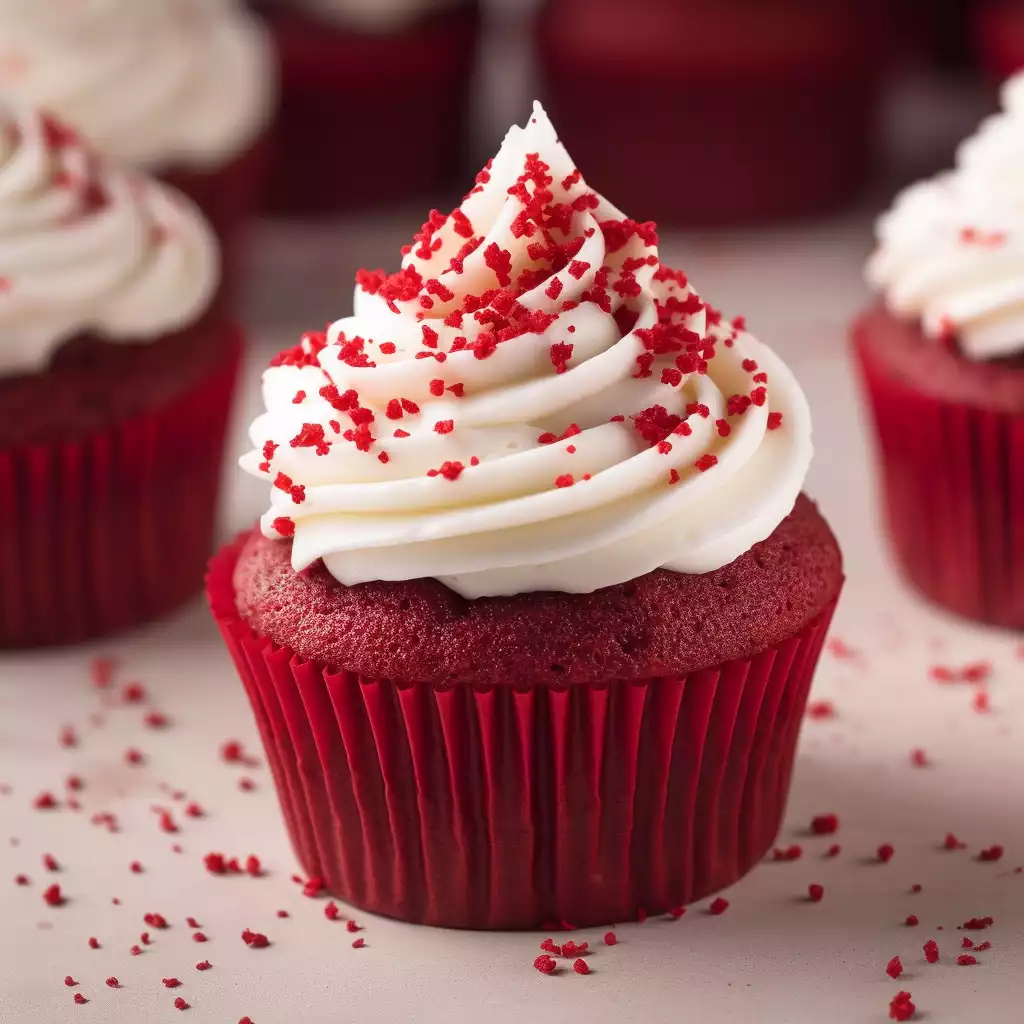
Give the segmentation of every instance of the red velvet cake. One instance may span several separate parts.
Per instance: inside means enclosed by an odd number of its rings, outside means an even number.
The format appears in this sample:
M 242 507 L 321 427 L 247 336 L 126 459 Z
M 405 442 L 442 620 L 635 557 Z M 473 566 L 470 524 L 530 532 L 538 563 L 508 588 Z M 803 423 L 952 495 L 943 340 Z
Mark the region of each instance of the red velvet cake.
M 4 286 L 4 320 L 0 336 L 0 648 L 73 642 L 145 621 L 176 605 L 199 589 L 211 539 L 226 422 L 241 348 L 239 332 L 224 321 L 217 302 L 219 272 L 216 240 L 195 206 L 167 188 L 120 171 L 93 155 L 71 131 L 27 108 L 0 106 L 0 273 Z
M 644 206 L 657 220 L 683 225 L 710 226 L 813 214 L 833 209 L 853 199 L 865 181 L 871 161 L 879 46 L 875 5 L 802 0 L 550 0 L 539 25 L 540 60 L 546 98 L 569 149 L 583 165 L 593 168 L 594 182 L 629 208 Z
M 1015 629 L 1024 628 L 1024 320 L 1019 299 L 1024 287 L 1024 263 L 1015 244 L 1022 228 L 1019 198 L 1018 153 L 1024 107 L 1024 75 L 1016 75 L 1003 86 L 1004 112 L 985 120 L 977 133 L 960 146 L 955 170 L 907 189 L 878 225 L 878 247 L 868 267 L 868 277 L 885 300 L 858 319 L 852 334 L 877 430 L 884 500 L 895 555 L 906 576 L 927 598 L 965 617 Z
M 282 87 L 267 201 L 271 214 L 305 216 L 354 210 L 410 198 L 455 194 L 464 159 L 471 75 L 475 67 L 480 21 L 476 3 L 463 3 L 437 11 L 426 12 L 412 22 L 377 31 L 360 30 L 359 26 L 278 3 L 260 5 L 271 25 L 280 55 Z
M 259 528 L 228 545 L 212 562 L 206 585 L 213 612 L 253 706 L 293 843 L 304 870 L 337 896 L 380 914 L 448 927 L 519 928 L 592 925 L 669 911 L 732 883 L 762 858 L 778 832 L 809 686 L 843 580 L 840 552 L 827 525 L 801 488 L 811 458 L 810 411 L 795 378 L 770 349 L 698 296 L 684 274 L 660 263 L 655 224 L 633 221 L 589 189 L 539 105 L 525 129 L 514 128 L 457 211 L 429 216 L 395 273 L 360 271 L 353 314 L 277 356 L 263 376 L 264 413 L 253 422 L 243 468 L 265 481 L 271 500 Z

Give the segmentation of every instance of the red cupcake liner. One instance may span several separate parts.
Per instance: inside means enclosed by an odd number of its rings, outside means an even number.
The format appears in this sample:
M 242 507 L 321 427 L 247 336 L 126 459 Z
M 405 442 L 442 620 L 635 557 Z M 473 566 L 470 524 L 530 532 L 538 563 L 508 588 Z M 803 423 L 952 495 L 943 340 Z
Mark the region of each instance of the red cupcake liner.
M 1024 415 L 956 402 L 921 391 L 903 375 L 889 371 L 858 332 L 854 339 L 878 437 L 877 448 L 883 483 L 883 499 L 893 551 L 905 576 L 926 598 L 966 618 L 1014 629 L 1024 628 Z
M 244 270 L 248 226 L 258 214 L 262 205 L 271 152 L 270 138 L 261 138 L 225 165 L 209 171 L 197 171 L 181 167 L 173 168 L 162 174 L 161 179 L 187 196 L 197 205 L 213 228 L 221 244 L 224 289 L 229 296 L 238 289 Z
M 252 703 L 295 851 L 307 875 L 320 879 L 332 894 L 370 911 L 417 923 L 485 929 L 584 926 L 626 920 L 687 904 L 739 879 L 768 851 L 781 825 L 801 719 L 834 602 L 794 638 L 752 658 L 674 678 L 537 688 L 398 685 L 312 664 L 253 632 L 235 610 L 232 576 L 245 537 L 227 546 L 213 559 L 207 581 L 207 598 Z
M 297 12 L 271 9 L 267 12 L 281 61 L 282 88 L 267 200 L 268 212 L 289 217 L 349 211 L 460 190 L 465 152 L 470 89 L 479 33 L 479 11 L 472 3 L 397 33 L 367 34 L 348 32 Z
M 199 591 L 211 545 L 227 418 L 242 348 L 241 334 L 233 330 L 223 358 L 201 382 L 155 409 L 100 429 L 50 443 L 29 443 L 0 448 L 0 648 L 63 644 L 105 634 L 160 616 Z

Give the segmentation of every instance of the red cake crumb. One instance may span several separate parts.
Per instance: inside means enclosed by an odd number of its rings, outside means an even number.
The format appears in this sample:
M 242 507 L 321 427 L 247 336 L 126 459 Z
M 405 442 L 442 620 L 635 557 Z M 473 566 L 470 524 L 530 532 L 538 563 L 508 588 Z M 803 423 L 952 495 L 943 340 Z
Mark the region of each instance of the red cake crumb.
M 961 942 L 961 948 L 968 949 L 973 949 L 975 945 L 973 941 L 970 937 L 964 936 Z
M 988 940 L 974 947 L 976 952 L 983 952 L 991 949 L 992 944 Z
M 911 764 L 916 767 L 925 767 L 929 765 L 929 761 L 926 752 L 922 749 L 918 748 L 911 751 L 910 756 Z
M 966 848 L 966 843 L 961 842 L 954 833 L 947 833 L 943 841 L 943 848 L 947 850 L 957 850 Z
M 929 964 L 936 964 L 939 960 L 939 948 L 936 940 L 928 940 L 923 947 L 926 960 Z
M 66 788 L 72 791 L 80 791 L 84 786 L 84 781 L 79 775 L 71 774 L 66 778 L 65 783 Z
M 578 944 L 570 940 L 563 944 L 561 950 L 561 955 L 566 958 L 571 958 L 579 955 L 583 955 L 587 953 L 589 949 L 589 943 L 585 942 Z
M 186 918 L 186 923 L 189 928 L 193 929 L 197 929 L 203 926 L 199 923 L 194 917 L 190 916 Z
M 774 848 L 772 852 L 772 860 L 777 862 L 782 861 L 793 861 L 799 859 L 802 855 L 803 851 L 802 847 L 797 844 L 793 844 L 786 848 Z
M 140 945 L 137 944 L 130 947 L 130 954 L 134 956 L 141 955 L 142 949 Z
M 42 858 L 42 862 L 45 869 L 52 872 L 56 872 L 60 870 L 60 866 L 55 857 L 49 853 L 45 853 Z
M 365 948 L 365 939 L 360 937 L 356 939 L 352 942 L 352 948 L 356 949 Z
M 128 748 L 124 754 L 124 759 L 127 764 L 135 766 L 142 764 L 145 760 L 145 756 L 141 751 L 136 748 Z
M 908 992 L 900 991 L 891 1001 L 889 1005 L 889 1016 L 891 1020 L 899 1022 L 905 1022 L 912 1019 L 916 1011 L 916 1006 L 911 1000 L 911 994 Z
M 150 945 L 152 941 L 149 932 L 142 932 L 140 936 L 140 940 L 143 945 Z
M 349 933 L 353 933 L 362 929 L 355 920 L 350 919 L 346 921 L 346 928 Z
M 148 728 L 159 729 L 166 728 L 169 724 L 169 719 L 163 712 L 152 710 L 146 713 L 143 718 L 144 725 Z
M 75 993 L 74 998 L 74 1003 L 81 1005 L 85 1004 L 89 1001 L 83 994 L 79 993 Z
M 259 763 L 257 758 L 246 754 L 242 742 L 237 740 L 230 740 L 223 743 L 220 751 L 221 757 L 226 763 L 235 764 L 242 764 L 250 767 L 255 766 Z
M 76 987 L 79 983 L 71 976 L 69 975 L 65 977 L 64 982 L 65 986 L 70 987 Z
M 988 713 L 991 709 L 991 705 L 990 694 L 985 691 L 980 691 L 974 695 L 972 702 L 972 706 L 975 711 L 981 713 Z
M 612 946 L 616 945 L 618 940 L 614 932 L 610 931 L 604 934 L 603 940 L 605 945 Z
M 207 937 L 204 933 L 200 931 L 196 931 L 192 936 L 193 941 L 197 943 L 204 943 L 208 941 Z
M 903 966 L 899 956 L 894 956 L 887 964 L 885 970 L 889 977 L 895 979 L 899 977 L 903 972 Z
M 809 703 L 807 709 L 807 716 L 813 719 L 824 719 L 836 717 L 836 709 L 831 701 L 822 700 Z
M 30 880 L 28 876 L 24 874 L 19 874 L 15 876 L 15 884 L 19 886 L 26 886 L 30 884 Z
M 63 896 L 60 884 L 52 884 L 42 893 L 42 899 L 48 906 L 55 907 L 63 905 L 65 901 L 65 897 Z
M 916 883 L 911 886 L 911 893 L 919 893 L 923 891 L 923 887 L 920 883 Z
M 58 803 L 55 797 L 49 792 L 41 792 L 35 799 L 33 803 L 34 808 L 38 810 L 45 810 L 57 808 Z
M 589 965 L 581 958 L 574 960 L 573 967 L 573 971 L 578 974 L 583 975 L 588 975 L 590 971 Z
M 119 982 L 117 978 L 113 976 L 106 978 L 105 984 L 111 988 L 119 988 L 120 986 Z
M 204 812 L 201 806 L 195 802 L 191 802 L 184 808 L 184 813 L 188 816 L 194 818 L 199 818 L 203 816 Z
M 877 849 L 876 854 L 879 861 L 883 863 L 888 863 L 892 858 L 894 854 L 894 847 L 890 844 L 883 844 Z
M 824 888 L 819 884 L 813 883 L 808 886 L 808 897 L 811 902 L 820 902 L 824 894 Z
M 838 830 L 839 824 L 839 820 L 837 815 L 833 813 L 829 813 L 816 816 L 812 819 L 811 825 L 811 829 L 814 834 L 820 835 L 833 834 Z
M 70 726 L 65 726 L 58 732 L 58 742 L 61 747 L 68 748 L 74 748 L 78 743 L 78 739 L 77 734 L 74 728 Z
M 829 848 L 826 854 L 827 857 L 834 857 L 838 856 L 841 852 L 842 848 L 839 844 L 832 844 Z
M 201 971 L 206 971 L 212 968 L 213 965 L 207 960 L 200 962 L 196 964 L 196 970 Z
M 185 1000 L 185 999 L 179 996 L 175 998 L 174 1003 L 175 1008 L 182 1011 L 190 1008 L 189 1004 Z
M 555 960 L 550 955 L 542 954 L 534 960 L 533 965 L 539 972 L 550 975 L 556 971 L 557 965 Z
M 978 962 L 977 958 L 969 954 L 962 954 L 957 957 L 957 966 L 967 966 L 976 965 Z
M 340 913 L 338 906 L 331 900 L 324 908 L 324 915 L 328 920 L 333 921 L 338 920 Z
M 132 873 L 143 873 L 144 868 L 140 861 L 132 861 L 129 866 Z
M 672 908 L 667 913 L 675 920 L 680 919 L 686 912 L 686 908 L 681 906 Z
M 101 948 L 98 939 L 94 937 L 90 937 L 88 940 L 88 944 L 90 948 L 95 950 Z
M 166 919 L 163 915 L 155 913 L 148 913 L 144 915 L 144 922 L 151 927 L 159 929 L 167 929 L 169 925 Z
M 180 980 L 176 978 L 163 978 L 162 981 L 163 985 L 168 988 L 175 988 L 180 986 L 181 984 Z
M 729 901 L 722 897 L 718 897 L 708 906 L 708 912 L 712 915 L 721 915 L 729 908 Z
M 905 920 L 905 925 L 908 927 L 915 927 L 919 924 L 919 920 L 917 916 L 913 914 L 909 914 Z
M 146 690 L 142 683 L 138 682 L 132 682 L 125 684 L 122 690 L 122 700 L 127 703 L 138 703 L 144 701 L 147 696 Z
M 979 918 L 978 917 L 972 918 L 962 924 L 960 927 L 969 930 L 983 930 L 991 926 L 995 922 L 992 917 L 988 916 Z
M 1004 846 L 996 844 L 981 850 L 978 855 L 978 860 L 984 862 L 994 862 L 1000 860 L 1004 853 Z
M 241 777 L 238 782 L 238 788 L 244 792 L 252 792 L 256 787 L 255 781 L 248 777 Z
M 270 945 L 269 939 L 264 934 L 245 929 L 242 933 L 242 939 L 245 944 L 251 948 L 264 948 Z

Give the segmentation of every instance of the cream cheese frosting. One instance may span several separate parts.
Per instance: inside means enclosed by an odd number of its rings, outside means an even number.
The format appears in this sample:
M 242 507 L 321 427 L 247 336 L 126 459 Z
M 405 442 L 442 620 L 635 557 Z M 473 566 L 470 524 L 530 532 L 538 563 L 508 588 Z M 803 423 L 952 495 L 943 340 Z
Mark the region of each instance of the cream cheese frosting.
M 975 135 L 960 144 L 955 169 L 905 189 L 877 225 L 878 245 L 866 268 L 869 282 L 884 293 L 888 308 L 899 317 L 920 320 L 925 334 L 938 340 L 955 338 L 966 357 L 977 360 L 1011 357 L 1024 352 L 1024 74 L 1017 74 L 1003 85 L 1001 112 L 983 121 Z
M 142 342 L 187 326 L 207 308 L 219 282 L 219 258 L 216 240 L 200 214 L 188 200 L 164 186 L 113 166 L 52 118 L 15 102 L 0 102 L 0 376 L 44 370 L 56 348 L 80 332 L 96 332 L 113 341 Z
M 662 568 L 700 574 L 725 565 L 771 534 L 792 509 L 812 458 L 810 414 L 802 391 L 786 366 L 737 319 L 730 323 L 699 297 L 683 275 L 660 264 L 655 225 L 631 220 L 586 185 L 539 104 L 525 129 L 514 127 L 459 209 L 446 216 L 435 211 L 406 251 L 399 273 L 363 272 L 357 277 L 354 313 L 282 354 L 263 375 L 264 413 L 253 422 L 243 468 L 268 481 L 273 498 L 261 524 L 267 537 L 292 536 L 292 562 L 297 571 L 319 559 L 342 584 L 434 577 L 468 598 L 548 590 L 585 593 Z
M 123 162 L 152 171 L 181 166 L 204 170 L 223 164 L 250 145 L 268 121 L 273 103 L 274 65 L 268 40 L 257 18 L 236 0 L 39 0 L 0 0 L 0 87 L 7 94 L 53 111 L 80 130 L 106 153 Z
M 289 0 L 296 6 L 343 26 L 368 32 L 384 32 L 402 29 L 424 17 L 455 6 L 460 0 Z

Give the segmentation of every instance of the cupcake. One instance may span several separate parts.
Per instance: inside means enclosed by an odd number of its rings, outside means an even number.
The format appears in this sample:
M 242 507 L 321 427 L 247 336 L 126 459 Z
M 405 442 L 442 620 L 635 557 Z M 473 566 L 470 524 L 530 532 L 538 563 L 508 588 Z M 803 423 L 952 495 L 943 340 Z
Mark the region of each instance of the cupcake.
M 467 127 L 470 86 L 479 32 L 477 3 L 464 0 L 272 0 L 261 5 L 273 27 L 282 67 L 282 92 L 268 201 L 270 212 L 281 215 L 308 216 L 364 209 L 368 206 L 441 194 L 456 195 Z
M 63 0 L 0 0 L 0 87 L 9 94 L 52 111 L 78 129 L 106 155 L 124 164 L 164 179 L 196 201 L 223 241 L 229 273 L 240 242 L 237 234 L 259 203 L 266 157 L 264 135 L 272 111 L 275 77 L 272 51 L 258 20 L 236 0 L 99 0 L 70 4 Z
M 595 173 L 595 183 L 631 207 L 646 207 L 657 219 L 682 225 L 713 226 L 813 214 L 834 209 L 853 199 L 865 182 L 871 159 L 878 46 L 874 8 L 839 0 L 637 0 L 550 0 L 539 26 L 540 67 L 549 104 L 570 150 Z M 630 125 L 628 145 L 613 135 L 610 125 Z M 652 174 L 654 167 L 671 167 L 672 173 Z
M 907 578 L 925 597 L 967 618 L 1018 629 L 1024 627 L 1024 281 L 1020 136 L 1024 122 L 1024 74 L 1008 81 L 1003 92 L 1004 112 L 985 121 L 975 136 L 960 146 L 955 170 L 907 189 L 878 224 L 878 247 L 868 266 L 868 277 L 881 299 L 856 322 L 853 337 L 877 431 L 883 495 L 894 552 Z
M 794 377 L 771 350 L 699 298 L 683 274 L 660 263 L 655 224 L 630 219 L 587 187 L 539 105 L 525 130 L 515 129 L 453 214 L 432 213 L 395 274 L 360 272 L 353 314 L 280 355 L 263 376 L 266 412 L 255 420 L 243 466 L 266 482 L 272 499 L 260 527 L 226 547 L 210 565 L 208 598 L 251 700 L 299 860 L 333 894 L 374 912 L 433 925 L 485 928 L 591 925 L 666 911 L 729 885 L 762 857 L 778 831 L 808 688 L 843 578 L 839 551 L 828 525 L 800 489 L 811 457 L 809 409 Z
M 193 204 L 165 186 L 117 169 L 82 143 L 73 131 L 28 107 L 6 100 L 0 102 L 0 648 L 66 643 L 102 634 L 154 617 L 199 591 L 209 549 L 227 414 L 240 353 L 240 336 L 224 320 L 215 301 L 219 275 L 216 239 Z

